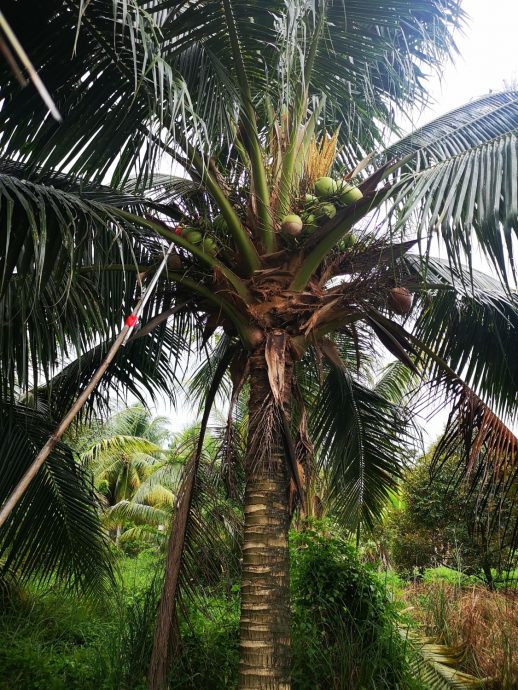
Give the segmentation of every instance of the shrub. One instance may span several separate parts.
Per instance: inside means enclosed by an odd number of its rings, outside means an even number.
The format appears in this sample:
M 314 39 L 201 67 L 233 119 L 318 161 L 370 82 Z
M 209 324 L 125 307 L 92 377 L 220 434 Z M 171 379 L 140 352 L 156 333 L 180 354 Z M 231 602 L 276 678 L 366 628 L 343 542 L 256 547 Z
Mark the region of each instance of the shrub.
M 323 688 L 350 690 L 359 688 L 376 690 L 417 687 L 410 675 L 405 656 L 405 645 L 397 630 L 397 614 L 372 569 L 360 563 L 354 548 L 343 539 L 333 534 L 317 523 L 309 529 L 292 535 L 293 671 L 293 690 L 316 690 Z
M 426 569 L 442 566 L 461 570 L 467 575 L 474 575 L 484 579 L 490 587 L 495 587 L 495 577 L 500 578 L 499 570 L 504 562 L 511 568 L 513 561 L 510 540 L 512 534 L 504 529 L 490 531 L 488 527 L 494 522 L 505 526 L 513 505 L 510 500 L 504 500 L 500 506 L 489 500 L 482 508 L 478 504 L 478 491 L 471 491 L 467 484 L 457 480 L 458 460 L 451 458 L 432 471 L 431 455 L 421 458 L 413 468 L 409 470 L 403 485 L 400 507 L 391 509 L 385 524 L 383 537 L 390 542 L 390 559 L 399 572 L 408 577 L 418 573 L 422 575 Z
M 239 613 L 239 596 L 235 593 L 228 597 L 214 596 L 207 600 L 196 602 L 189 607 L 188 620 L 183 622 L 181 628 L 181 654 L 171 670 L 171 688 L 175 690 L 230 690 L 237 687 L 238 665 Z

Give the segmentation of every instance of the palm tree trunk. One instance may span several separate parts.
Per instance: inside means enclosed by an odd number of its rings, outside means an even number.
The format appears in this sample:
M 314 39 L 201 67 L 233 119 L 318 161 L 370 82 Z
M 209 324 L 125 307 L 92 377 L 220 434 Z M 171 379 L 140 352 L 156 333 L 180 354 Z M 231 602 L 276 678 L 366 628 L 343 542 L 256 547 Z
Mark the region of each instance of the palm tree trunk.
M 249 437 L 246 466 L 245 519 L 243 551 L 243 567 L 241 601 L 239 690 L 290 690 L 290 621 L 288 536 L 289 520 L 287 494 L 288 479 L 280 424 L 273 405 L 264 353 L 262 351 L 251 358 L 249 413 Z M 291 363 L 286 362 L 284 396 L 288 398 L 291 382 Z

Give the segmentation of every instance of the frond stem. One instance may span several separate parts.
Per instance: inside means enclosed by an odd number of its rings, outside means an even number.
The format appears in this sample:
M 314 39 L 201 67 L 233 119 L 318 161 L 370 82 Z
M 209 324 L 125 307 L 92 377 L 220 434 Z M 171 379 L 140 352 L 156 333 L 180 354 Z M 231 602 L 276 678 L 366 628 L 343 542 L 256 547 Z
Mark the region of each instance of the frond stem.
M 245 303 L 250 303 L 252 299 L 248 289 L 241 279 L 230 269 L 221 262 L 215 258 L 189 242 L 182 236 L 166 229 L 163 225 L 150 220 L 115 207 L 109 209 L 115 216 L 119 216 L 127 221 L 153 230 L 163 237 L 189 251 L 196 256 L 213 269 L 219 270 L 235 289 L 237 293 Z
M 258 214 L 261 225 L 261 235 L 266 253 L 273 251 L 275 242 L 270 206 L 270 196 L 265 168 L 258 136 L 255 115 L 250 88 L 240 47 L 236 24 L 230 0 L 223 0 L 223 4 L 235 66 L 238 83 L 244 107 L 243 127 L 245 132 L 245 144 L 251 163 L 254 189 L 258 204 Z

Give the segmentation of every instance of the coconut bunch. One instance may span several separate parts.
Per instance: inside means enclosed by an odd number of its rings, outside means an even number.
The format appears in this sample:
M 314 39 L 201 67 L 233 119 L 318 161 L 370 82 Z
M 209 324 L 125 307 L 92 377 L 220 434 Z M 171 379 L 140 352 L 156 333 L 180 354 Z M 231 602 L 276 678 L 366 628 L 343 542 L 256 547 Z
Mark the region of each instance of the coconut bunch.
M 290 213 L 283 218 L 281 229 L 283 233 L 293 236 L 299 236 L 302 232 L 311 233 L 319 226 L 334 218 L 338 210 L 359 201 L 363 196 L 362 192 L 356 187 L 343 180 L 337 180 L 331 177 L 324 176 L 317 179 L 314 184 L 313 193 L 306 193 L 302 199 L 300 205 L 301 209 L 300 214 Z M 354 243 L 352 233 L 345 241 L 349 246 Z
M 214 239 L 208 234 L 206 224 L 201 222 L 197 225 L 192 224 L 184 226 L 177 226 L 176 233 L 184 238 L 193 245 L 199 245 L 201 250 L 205 253 L 214 256 L 218 253 L 219 249 L 218 245 Z M 226 223 L 222 217 L 217 217 L 213 224 L 216 230 L 217 223 Z

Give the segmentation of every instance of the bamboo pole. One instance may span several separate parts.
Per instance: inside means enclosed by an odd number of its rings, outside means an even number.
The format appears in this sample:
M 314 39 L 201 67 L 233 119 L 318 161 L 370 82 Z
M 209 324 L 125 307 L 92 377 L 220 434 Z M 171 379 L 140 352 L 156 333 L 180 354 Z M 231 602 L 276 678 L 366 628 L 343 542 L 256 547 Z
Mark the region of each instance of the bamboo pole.
M 121 346 L 125 344 L 137 322 L 143 308 L 149 299 L 171 252 L 175 245 L 171 243 L 164 255 L 163 259 L 151 281 L 131 313 L 126 319 L 124 326 L 98 368 L 85 388 L 73 404 L 47 441 L 0 510 L 0 529 L 29 486 L 31 482 L 48 457 L 96 387 Z

